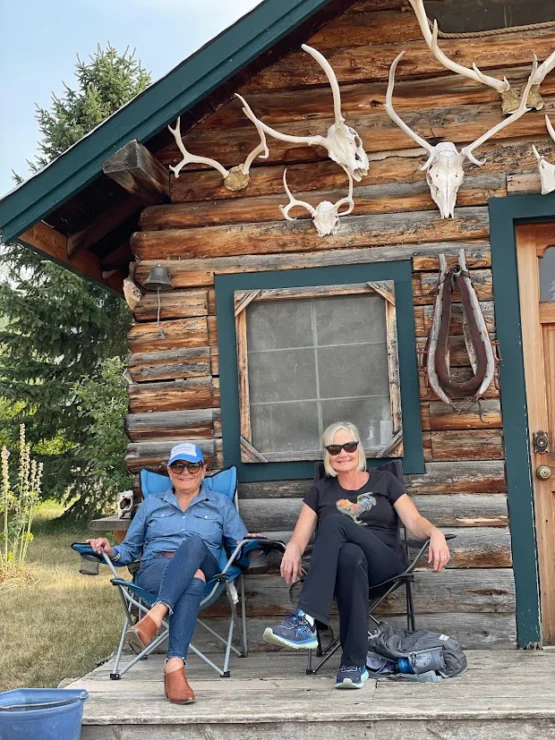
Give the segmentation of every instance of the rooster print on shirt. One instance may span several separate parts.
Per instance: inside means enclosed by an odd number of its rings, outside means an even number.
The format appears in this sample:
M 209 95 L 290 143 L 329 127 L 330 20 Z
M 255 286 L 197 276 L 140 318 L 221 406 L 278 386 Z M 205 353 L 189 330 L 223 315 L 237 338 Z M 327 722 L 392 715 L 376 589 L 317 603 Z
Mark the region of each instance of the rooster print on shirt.
M 339 512 L 352 518 L 355 523 L 361 525 L 365 525 L 370 518 L 371 509 L 376 505 L 376 500 L 373 493 L 368 492 L 359 495 L 354 499 L 341 499 L 335 503 Z

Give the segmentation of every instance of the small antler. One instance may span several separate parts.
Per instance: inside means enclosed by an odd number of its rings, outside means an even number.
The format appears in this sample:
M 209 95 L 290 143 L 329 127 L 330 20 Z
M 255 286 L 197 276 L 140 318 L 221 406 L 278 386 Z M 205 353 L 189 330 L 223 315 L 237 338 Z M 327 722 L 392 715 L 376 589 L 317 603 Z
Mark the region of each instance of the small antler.
M 538 66 L 536 73 L 533 80 L 533 85 L 541 85 L 545 78 L 555 67 L 555 50 L 542 64 Z
M 175 166 L 168 167 L 174 174 L 177 179 L 181 170 L 186 165 L 192 163 L 204 164 L 214 168 L 221 174 L 224 179 L 230 174 L 220 163 L 213 159 L 191 154 L 186 148 L 183 142 L 180 129 L 180 117 L 178 117 L 174 129 L 168 124 L 168 128 L 174 137 L 177 146 L 184 158 Z
M 523 116 L 530 108 L 527 107 L 528 96 L 533 83 L 533 80 L 537 70 L 537 57 L 534 55 L 532 70 L 522 94 L 519 106 L 514 113 L 490 129 L 475 141 L 468 146 L 462 149 L 461 153 L 476 165 L 481 166 L 485 163 L 476 159 L 472 154 L 473 150 L 480 146 L 497 133 Z
M 182 168 L 186 165 L 192 163 L 204 164 L 214 168 L 223 176 L 225 188 L 235 191 L 245 188 L 250 180 L 250 168 L 254 160 L 258 155 L 262 158 L 268 158 L 269 154 L 265 135 L 259 122 L 254 121 L 261 141 L 251 152 L 243 164 L 233 167 L 229 171 L 214 159 L 191 154 L 184 145 L 180 129 L 180 117 L 178 117 L 174 129 L 169 124 L 168 128 L 174 137 L 178 148 L 184 157 L 178 165 L 169 167 L 177 179 Z
M 421 167 L 421 170 L 426 170 L 435 154 L 435 147 L 430 144 L 410 128 L 400 117 L 393 108 L 392 99 L 395 81 L 395 72 L 398 64 L 404 55 L 405 51 L 401 51 L 390 66 L 388 85 L 385 102 L 385 109 L 392 121 L 421 147 L 425 149 L 429 154 L 429 158 L 425 164 Z
M 304 51 L 311 55 L 322 68 L 325 73 L 330 85 L 332 92 L 334 104 L 334 114 L 336 123 L 343 123 L 345 119 L 342 114 L 341 109 L 341 100 L 339 86 L 336 74 L 327 59 L 316 49 L 305 44 L 301 45 L 301 47 Z
M 289 189 L 286 179 L 287 168 L 285 168 L 283 175 L 283 183 L 285 191 L 288 196 L 290 201 L 287 206 L 279 205 L 280 209 L 285 219 L 291 221 L 296 220 L 296 217 L 291 217 L 288 215 L 290 209 L 297 206 L 302 207 L 309 211 L 313 219 L 316 214 L 316 209 L 309 203 L 295 198 Z
M 343 168 L 347 175 L 349 180 L 349 186 L 348 195 L 336 202 L 334 207 L 338 216 L 342 216 L 350 214 L 354 210 L 353 187 L 353 178 L 350 173 L 347 169 L 343 167 Z M 340 209 L 344 204 L 349 204 L 346 210 L 340 213 Z

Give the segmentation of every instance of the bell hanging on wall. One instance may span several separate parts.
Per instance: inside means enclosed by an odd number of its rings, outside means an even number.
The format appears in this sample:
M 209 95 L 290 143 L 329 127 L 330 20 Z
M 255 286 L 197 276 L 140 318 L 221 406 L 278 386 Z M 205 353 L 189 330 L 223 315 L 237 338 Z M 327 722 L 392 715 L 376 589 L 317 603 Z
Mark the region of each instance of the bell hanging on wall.
M 153 290 L 168 291 L 172 289 L 173 285 L 167 268 L 161 265 L 157 265 L 152 268 L 148 276 L 144 282 L 144 286 L 146 290 Z

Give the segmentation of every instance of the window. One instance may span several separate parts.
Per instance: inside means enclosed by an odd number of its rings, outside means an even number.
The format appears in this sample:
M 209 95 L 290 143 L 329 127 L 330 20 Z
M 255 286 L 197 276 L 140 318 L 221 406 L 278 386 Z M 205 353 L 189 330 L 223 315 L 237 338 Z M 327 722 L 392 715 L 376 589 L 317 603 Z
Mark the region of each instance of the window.
M 321 434 L 328 424 L 340 419 L 348 419 L 358 426 L 367 457 L 400 457 L 403 453 L 394 281 L 383 281 L 351 285 L 330 285 L 321 287 L 234 291 L 237 346 L 241 444 L 241 461 L 255 463 L 321 459 Z

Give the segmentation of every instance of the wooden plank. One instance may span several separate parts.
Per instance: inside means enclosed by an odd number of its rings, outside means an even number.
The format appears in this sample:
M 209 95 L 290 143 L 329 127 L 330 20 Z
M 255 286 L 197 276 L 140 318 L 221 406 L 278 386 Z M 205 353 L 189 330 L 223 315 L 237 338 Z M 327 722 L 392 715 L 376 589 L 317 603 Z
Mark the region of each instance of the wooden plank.
M 474 403 L 456 410 L 440 401 L 423 403 L 421 407 L 422 429 L 425 431 L 485 429 L 493 429 L 502 428 L 502 421 L 500 401 L 496 399 L 488 399 Z
M 337 249 L 314 252 L 267 255 L 252 254 L 241 256 L 240 260 L 235 257 L 221 257 L 183 260 L 170 260 L 144 261 L 138 264 L 135 274 L 136 281 L 143 284 L 153 266 L 160 263 L 171 271 L 172 280 L 176 288 L 187 288 L 195 286 L 213 286 L 215 274 L 236 274 L 272 270 L 284 270 L 348 264 L 359 264 L 406 259 L 417 259 L 421 254 L 426 263 L 433 259 L 437 262 L 437 254 L 456 255 L 459 249 L 464 248 L 469 269 L 475 259 L 478 267 L 483 259 L 485 241 L 480 240 L 472 241 L 463 240 L 453 243 L 445 242 L 390 246 L 369 248 Z
M 182 438 L 158 441 L 138 442 L 129 444 L 127 455 L 125 461 L 127 467 L 132 473 L 136 473 L 145 468 L 159 472 L 164 469 L 168 459 L 171 448 L 184 440 Z M 195 442 L 203 452 L 208 468 L 213 468 L 216 463 L 216 451 L 215 440 L 211 439 L 200 439 L 196 438 Z
M 95 255 L 89 252 L 76 255 L 70 259 L 67 253 L 67 237 L 44 222 L 38 222 L 18 238 L 19 241 L 52 258 L 55 262 L 87 277 L 108 287 L 122 294 L 123 275 L 119 272 L 106 279 L 102 278 L 103 267 L 99 258 Z
M 411 496 L 420 513 L 438 526 L 445 527 L 506 527 L 508 523 L 506 498 L 504 494 L 470 494 L 422 495 Z M 245 499 L 241 497 L 240 513 L 249 531 L 267 531 L 294 530 L 302 505 L 302 499 L 298 498 Z
M 290 222 L 284 221 L 259 224 L 222 226 L 150 232 L 136 232 L 131 238 L 132 251 L 139 260 L 191 259 L 201 257 L 219 257 L 251 254 L 255 243 L 257 254 L 309 251 L 364 246 L 379 246 L 394 242 L 402 244 L 425 242 L 434 239 L 440 241 L 453 241 L 487 237 L 489 233 L 489 222 L 487 208 L 457 208 L 455 219 L 442 219 L 435 211 L 375 216 L 349 216 L 342 219 L 340 232 L 336 236 L 319 237 L 311 222 Z M 491 294 L 486 298 L 480 295 L 481 300 L 491 299 Z
M 333 68 L 340 84 L 362 82 L 369 79 L 386 80 L 390 65 L 401 49 L 407 49 L 406 62 L 399 67 L 397 74 L 400 80 L 408 76 L 436 74 L 444 71 L 442 65 L 431 55 L 425 41 L 400 45 L 378 45 L 342 48 L 329 51 L 326 56 Z M 459 39 L 441 39 L 441 49 L 452 59 L 465 66 L 471 67 L 473 62 L 479 59 L 480 69 L 484 71 L 496 67 L 521 64 L 523 59 L 530 59 L 535 52 L 540 60 L 549 56 L 555 45 L 555 35 L 550 28 L 541 30 L 536 29 L 516 35 L 510 32 L 496 36 Z M 297 88 L 326 83 L 326 79 L 320 67 L 307 58 L 306 54 L 300 50 L 291 53 L 256 74 L 239 92 L 243 93 L 266 91 L 287 88 Z
M 426 461 L 489 460 L 504 460 L 504 452 L 502 438 L 502 429 L 487 429 L 483 430 L 471 429 L 466 431 L 461 430 L 453 431 L 448 430 L 427 432 L 423 433 L 424 445 L 424 457 Z
M 240 200 L 212 200 L 200 203 L 176 203 L 172 205 L 145 208 L 141 215 L 140 226 L 143 231 L 192 228 L 200 226 L 213 226 L 226 224 L 276 221 L 280 216 L 279 207 L 287 204 L 287 198 L 284 193 L 270 196 L 246 197 Z M 360 215 L 429 210 L 437 208 L 431 197 L 429 188 L 424 179 L 410 183 L 396 183 L 389 185 L 358 185 L 354 188 L 355 214 Z M 507 194 L 504 173 L 465 176 L 457 201 L 458 207 L 486 205 L 491 197 L 503 197 Z M 333 203 L 345 196 L 346 180 L 340 189 L 294 192 L 296 198 L 310 203 L 315 207 L 322 201 L 327 200 Z M 312 218 L 306 209 L 298 209 L 292 213 L 296 218 L 307 219 Z
M 540 193 L 541 191 L 541 186 L 540 175 L 538 171 L 525 173 L 521 172 L 513 174 L 507 174 L 506 183 L 507 194 L 510 195 Z
M 160 293 L 160 320 L 205 316 L 208 314 L 208 290 L 174 290 Z M 158 296 L 153 293 L 146 293 L 141 298 L 133 313 L 135 321 L 155 321 L 158 313 Z
M 170 382 L 131 384 L 128 389 L 129 397 L 129 413 L 137 413 L 172 411 L 183 411 L 195 409 L 210 408 L 219 405 L 219 384 L 211 377 L 201 377 L 188 380 L 178 380 Z
M 428 304 L 415 307 L 415 313 L 416 335 L 419 337 L 426 337 L 431 329 L 433 317 L 433 304 Z M 463 335 L 463 312 L 461 303 L 452 303 L 452 310 L 450 326 L 450 334 L 459 335 Z M 495 324 L 494 305 L 493 301 L 481 301 L 480 308 L 485 321 L 488 332 L 491 334 L 495 332 Z M 451 350 L 453 353 L 453 347 L 451 344 Z M 453 357 L 451 361 L 453 364 Z
M 541 324 L 555 323 L 555 303 L 551 302 L 544 302 L 539 304 L 539 319 Z
M 192 348 L 148 353 L 139 353 L 131 355 L 128 361 L 128 368 L 134 382 L 150 382 L 160 380 L 184 379 L 193 377 L 206 376 L 212 374 L 211 351 L 209 347 Z
M 491 251 L 487 244 L 481 249 L 476 242 L 475 245 L 471 247 L 471 251 L 467 254 L 467 248 L 465 248 L 465 253 L 468 269 L 482 269 L 491 267 Z M 418 254 L 413 257 L 413 272 L 420 272 L 439 271 L 439 262 L 437 253 L 431 254 Z M 446 252 L 445 255 L 448 267 L 455 265 L 458 260 L 458 254 Z
M 209 343 L 208 328 L 208 322 L 205 316 L 185 319 L 162 321 L 159 326 L 155 323 L 142 323 L 133 325 L 127 334 L 127 343 L 132 353 L 146 353 L 167 350 L 186 349 L 205 346 Z
M 413 293 L 416 305 L 433 304 L 436 295 L 438 280 L 438 274 L 434 273 L 420 272 L 413 276 Z M 488 302 L 493 300 L 493 285 L 491 268 L 483 270 L 471 270 L 470 275 L 471 281 L 479 301 L 484 301 Z M 454 296 L 455 300 L 460 294 L 456 290 Z
M 103 163 L 103 173 L 116 182 L 128 193 L 137 198 L 143 203 L 150 204 L 167 202 L 170 196 L 169 181 L 169 171 L 152 155 L 148 149 L 135 139 L 129 142 Z
M 515 597 L 514 576 L 511 569 L 486 569 L 456 570 L 448 569 L 438 573 L 423 571 L 417 573 L 413 587 L 414 606 L 419 622 L 423 614 L 440 614 L 445 612 L 470 613 L 498 613 L 513 614 L 515 609 Z M 289 595 L 289 590 L 282 578 L 277 574 L 265 576 L 252 576 L 246 575 L 245 582 L 247 609 L 247 615 L 250 619 L 267 617 L 272 618 L 287 614 L 293 608 Z M 401 588 L 389 596 L 376 613 L 386 619 L 394 615 L 406 615 L 406 599 L 405 590 Z M 226 604 L 219 601 L 211 610 L 211 616 L 225 617 Z M 333 613 L 337 614 L 335 607 Z
M 214 436 L 216 418 L 220 416 L 219 409 L 192 409 L 194 410 L 141 413 L 127 414 L 125 421 L 125 430 L 131 441 L 135 442 L 158 439 L 199 438 L 208 438 Z
M 419 375 L 420 393 L 420 397 L 421 401 L 430 400 L 434 401 L 438 400 L 436 396 L 427 383 L 426 377 L 422 370 Z M 465 381 L 471 378 L 473 373 L 471 367 L 455 367 L 451 368 L 451 377 L 460 382 Z M 484 393 L 483 397 L 487 399 L 499 397 L 499 390 L 493 382 Z M 462 399 L 455 397 L 457 405 L 468 405 L 469 399 Z
M 80 230 L 70 235 L 67 240 L 67 254 L 69 259 L 93 246 L 104 237 L 123 223 L 140 210 L 141 204 L 135 197 L 129 197 L 122 201 L 113 204 L 103 211 L 101 215 L 96 218 Z
M 460 367 L 470 367 L 470 359 L 462 336 L 449 336 L 448 340 L 449 358 L 450 368 Z M 424 354 L 427 342 L 427 336 L 417 337 L 417 343 L 416 341 L 417 350 L 420 356 Z M 473 399 L 468 399 L 468 405 L 474 404 Z

